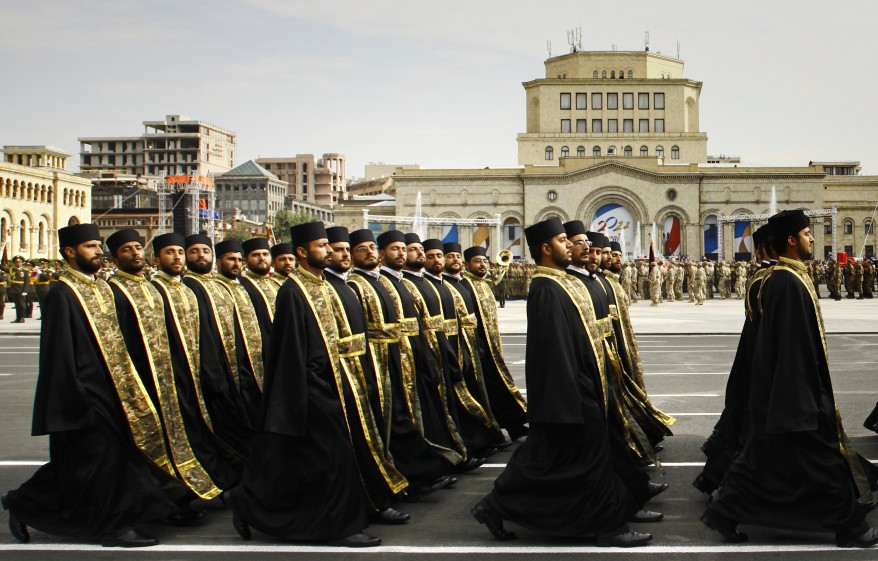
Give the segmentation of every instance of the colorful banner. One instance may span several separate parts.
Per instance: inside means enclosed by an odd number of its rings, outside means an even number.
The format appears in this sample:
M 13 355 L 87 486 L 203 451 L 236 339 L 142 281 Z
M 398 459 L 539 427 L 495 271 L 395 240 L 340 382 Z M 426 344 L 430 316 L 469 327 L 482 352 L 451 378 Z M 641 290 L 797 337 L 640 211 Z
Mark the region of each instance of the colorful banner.
M 706 217 L 705 221 L 704 230 L 704 254 L 707 255 L 718 253 L 718 240 L 717 219 L 714 215 Z
M 668 216 L 665 221 L 663 231 L 663 238 L 664 242 L 663 253 L 664 257 L 677 256 L 681 255 L 681 226 L 679 217 L 675 216 Z
M 596 212 L 591 225 L 590 230 L 602 233 L 610 238 L 610 240 L 626 244 L 622 251 L 626 254 L 631 253 L 637 254 L 640 250 L 635 248 L 633 243 L 636 238 L 635 231 L 635 223 L 629 210 L 623 206 L 615 203 L 610 203 L 599 208 Z
M 459 236 L 458 227 L 455 223 L 454 225 L 449 225 L 443 226 L 442 233 L 442 240 L 443 244 L 452 242 L 459 243 Z
M 753 245 L 751 227 L 751 223 L 748 221 L 736 221 L 734 228 L 735 235 L 734 244 L 734 253 L 753 253 Z
M 472 244 L 474 246 L 481 246 L 490 249 L 490 238 L 491 228 L 487 225 L 481 224 L 474 230 Z
M 514 258 L 522 258 L 522 229 L 521 224 L 513 223 L 511 224 L 507 224 L 502 227 L 503 237 L 503 249 L 509 250 Z

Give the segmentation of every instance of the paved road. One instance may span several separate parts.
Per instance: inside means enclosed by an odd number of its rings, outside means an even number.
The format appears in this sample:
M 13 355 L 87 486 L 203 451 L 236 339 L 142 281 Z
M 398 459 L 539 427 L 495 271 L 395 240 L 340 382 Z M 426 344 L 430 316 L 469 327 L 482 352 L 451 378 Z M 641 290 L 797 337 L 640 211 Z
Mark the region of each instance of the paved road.
M 258 534 L 251 543 L 242 542 L 231 527 L 230 513 L 215 502 L 206 505 L 212 512 L 202 527 L 193 530 L 162 527 L 149 528 L 162 538 L 162 546 L 144 551 L 103 550 L 95 545 L 70 543 L 34 531 L 31 545 L 17 545 L 5 530 L 0 532 L 0 559 L 280 559 L 295 554 L 306 559 L 421 559 L 427 556 L 466 560 L 484 554 L 546 559 L 587 555 L 592 559 L 619 559 L 619 555 L 656 556 L 665 559 L 818 559 L 874 559 L 878 552 L 837 550 L 830 534 L 811 535 L 745 527 L 752 540 L 744 545 L 726 545 L 697 521 L 706 500 L 690 484 L 704 462 L 699 447 L 721 412 L 725 380 L 737 343 L 737 335 L 680 336 L 651 334 L 639 337 L 648 388 L 655 404 L 678 419 L 662 455 L 664 474 L 653 471 L 654 479 L 671 483 L 671 488 L 650 506 L 665 513 L 666 521 L 638 528 L 655 534 L 654 545 L 636 550 L 609 550 L 594 548 L 592 543 L 544 538 L 510 524 L 520 537 L 517 541 L 502 543 L 492 541 L 487 531 L 470 518 L 468 511 L 487 491 L 509 457 L 509 451 L 497 455 L 476 472 L 461 477 L 456 489 L 443 491 L 417 504 L 403 505 L 414 516 L 411 524 L 400 527 L 372 527 L 370 531 L 384 538 L 385 546 L 375 550 L 341 550 L 316 544 L 278 544 Z M 38 338 L 0 336 L 0 421 L 4 428 L 0 435 L 0 489 L 12 488 L 28 477 L 47 456 L 46 439 L 28 437 L 38 348 Z M 878 438 L 859 425 L 878 398 L 878 383 L 873 374 L 878 364 L 878 334 L 830 335 L 829 344 L 837 400 L 853 443 L 867 458 L 878 459 Z M 524 386 L 524 335 L 506 335 L 503 340 L 514 377 Z M 871 514 L 872 524 L 878 524 L 878 516 Z

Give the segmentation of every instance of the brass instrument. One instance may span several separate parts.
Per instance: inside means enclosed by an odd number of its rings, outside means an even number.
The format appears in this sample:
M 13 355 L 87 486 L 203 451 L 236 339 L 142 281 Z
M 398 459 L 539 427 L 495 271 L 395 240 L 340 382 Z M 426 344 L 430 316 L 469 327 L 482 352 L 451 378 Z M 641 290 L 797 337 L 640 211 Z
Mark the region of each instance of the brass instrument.
M 497 261 L 499 267 L 499 271 L 496 278 L 493 281 L 494 285 L 498 285 L 502 280 L 508 271 L 509 267 L 513 260 L 511 250 L 505 249 L 498 252 Z

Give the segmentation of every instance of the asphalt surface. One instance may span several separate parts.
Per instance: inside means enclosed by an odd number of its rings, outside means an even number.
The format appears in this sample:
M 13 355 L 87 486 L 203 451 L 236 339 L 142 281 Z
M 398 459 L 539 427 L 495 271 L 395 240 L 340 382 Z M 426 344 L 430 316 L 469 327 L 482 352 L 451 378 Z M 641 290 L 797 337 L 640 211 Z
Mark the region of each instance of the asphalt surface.
M 651 334 L 639 336 L 648 389 L 655 405 L 678 419 L 661 455 L 664 473 L 651 469 L 652 480 L 668 482 L 672 487 L 648 506 L 665 514 L 664 522 L 635 527 L 656 536 L 651 546 L 630 550 L 596 548 L 590 540 L 564 540 L 545 538 L 511 524 L 506 525 L 520 536 L 515 542 L 497 542 L 469 516 L 469 509 L 487 492 L 509 458 L 510 451 L 500 452 L 472 474 L 462 475 L 455 489 L 441 491 L 417 503 L 399 506 L 414 517 L 406 526 L 373 526 L 367 531 L 384 539 L 383 547 L 366 550 L 329 548 L 321 544 L 279 543 L 255 532 L 253 542 L 243 542 L 232 529 L 230 512 L 215 500 L 204 505 L 210 512 L 203 525 L 193 529 L 153 526 L 145 529 L 160 537 L 162 545 L 144 550 L 103 549 L 94 544 L 80 544 L 33 531 L 30 545 L 18 545 L 2 526 L 0 530 L 0 559 L 278 559 L 293 556 L 303 559 L 415 559 L 430 558 L 467 559 L 486 554 L 531 558 L 573 558 L 587 555 L 591 559 L 619 559 L 619 555 L 671 559 L 875 559 L 878 551 L 837 550 L 831 534 L 806 534 L 744 526 L 751 539 L 747 544 L 727 545 L 698 521 L 707 499 L 690 485 L 704 461 L 700 447 L 721 412 L 726 378 L 737 343 L 737 335 L 671 335 Z M 0 490 L 12 489 L 28 478 L 48 456 L 46 437 L 29 437 L 32 402 L 37 370 L 38 337 L 0 334 Z M 878 437 L 860 425 L 878 398 L 878 382 L 875 377 L 878 334 L 830 335 L 828 340 L 837 402 L 853 445 L 870 460 L 878 459 Z M 524 388 L 525 335 L 506 335 L 503 339 L 508 363 L 518 383 Z M 868 520 L 878 526 L 878 517 L 873 512 Z

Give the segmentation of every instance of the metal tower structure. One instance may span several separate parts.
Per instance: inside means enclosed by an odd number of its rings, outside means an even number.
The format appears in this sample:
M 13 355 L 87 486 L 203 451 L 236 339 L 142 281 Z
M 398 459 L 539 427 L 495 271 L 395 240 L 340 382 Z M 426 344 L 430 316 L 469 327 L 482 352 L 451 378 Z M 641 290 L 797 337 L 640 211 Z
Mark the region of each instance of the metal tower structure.
M 166 176 L 163 172 L 157 184 L 157 193 L 159 204 L 158 212 L 159 216 L 158 234 L 164 233 L 169 222 L 173 225 L 173 212 L 178 205 L 183 204 L 186 212 L 185 220 L 184 235 L 190 235 L 204 230 L 212 240 L 215 233 L 215 190 L 212 176 L 196 176 L 188 175 Z M 174 195 L 178 195 L 176 202 L 169 208 L 169 202 L 174 201 Z

